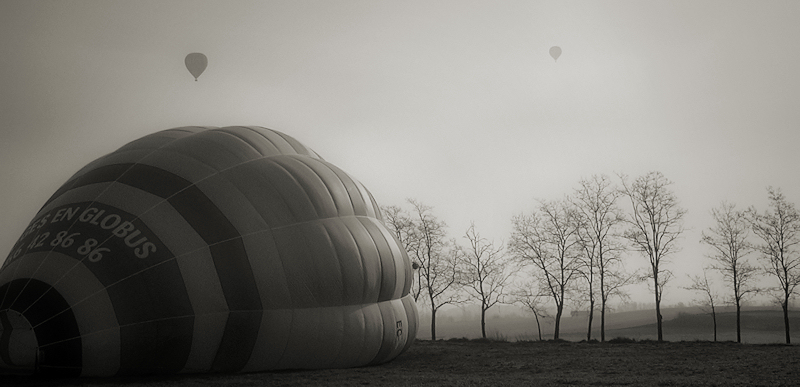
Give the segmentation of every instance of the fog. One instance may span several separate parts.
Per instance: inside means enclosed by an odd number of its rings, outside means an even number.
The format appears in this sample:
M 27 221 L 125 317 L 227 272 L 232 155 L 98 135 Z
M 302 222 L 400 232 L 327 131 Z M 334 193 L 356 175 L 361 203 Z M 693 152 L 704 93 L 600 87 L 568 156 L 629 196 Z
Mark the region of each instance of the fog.
M 800 120 L 800 51 L 794 49 L 800 36 L 800 3 L 789 1 L 509 1 L 505 2 L 241 1 L 47 1 L 5 0 L 0 3 L 0 177 L 0 251 L 7 253 L 46 199 L 80 167 L 134 139 L 159 130 L 186 125 L 260 125 L 288 133 L 363 182 L 381 205 L 402 204 L 409 196 L 429 205 L 448 225 L 452 237 L 459 237 L 473 220 L 482 233 L 498 243 L 509 240 L 511 216 L 532 210 L 536 199 L 557 199 L 570 192 L 582 176 L 622 173 L 635 177 L 655 169 L 670 179 L 681 206 L 687 209 L 685 232 L 670 266 L 677 276 L 664 295 L 665 304 L 690 303 L 695 296 L 681 287 L 706 264 L 707 249 L 699 244 L 700 233 L 711 225 L 709 211 L 723 200 L 766 208 L 766 186 L 780 187 L 792 203 L 800 203 L 800 182 L 795 177 Z M 199 51 L 208 56 L 208 67 L 196 82 L 183 63 L 186 54 Z M 652 298 L 645 284 L 630 288 L 631 300 L 646 303 Z M 625 263 L 631 271 L 646 265 L 646 259 L 632 255 Z M 554 45 L 563 49 L 556 62 L 548 52 Z

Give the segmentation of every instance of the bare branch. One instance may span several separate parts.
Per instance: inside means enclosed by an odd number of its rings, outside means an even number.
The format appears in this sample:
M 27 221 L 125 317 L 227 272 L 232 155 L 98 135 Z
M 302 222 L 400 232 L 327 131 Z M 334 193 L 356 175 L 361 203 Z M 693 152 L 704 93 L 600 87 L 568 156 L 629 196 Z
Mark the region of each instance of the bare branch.
M 446 224 L 433 215 L 432 208 L 412 199 L 406 201 L 411 205 L 412 209 L 409 213 L 395 206 L 384 207 L 385 216 L 387 224 L 393 231 L 405 248 L 413 262 L 416 272 L 414 285 L 412 291 L 416 301 L 425 293 L 432 315 L 431 327 L 432 339 L 436 339 L 435 327 L 436 323 L 435 317 L 437 310 L 446 305 L 461 302 L 461 293 L 459 288 L 458 263 L 458 251 L 454 248 L 454 244 L 446 239 Z
M 788 314 L 788 307 L 790 299 L 796 295 L 797 288 L 800 283 L 800 254 L 797 247 L 800 242 L 800 216 L 793 203 L 788 202 L 780 190 L 769 187 L 767 188 L 770 205 L 770 210 L 760 213 L 754 208 L 748 209 L 748 216 L 753 233 L 760 239 L 761 243 L 755 245 L 755 250 L 760 253 L 760 257 L 765 264 L 764 271 L 778 281 L 778 286 L 770 289 L 773 295 L 782 307 L 784 314 L 785 335 L 786 343 L 790 344 L 790 332 Z
M 594 175 L 589 179 L 581 179 L 573 200 L 579 219 L 578 238 L 583 252 L 581 273 L 587 285 L 586 296 L 589 303 L 589 314 L 587 334 L 587 340 L 591 340 L 591 327 L 595 302 L 595 292 L 599 292 L 601 307 L 601 341 L 604 341 L 605 313 L 609 297 L 622 294 L 622 287 L 631 283 L 632 276 L 624 274 L 621 258 L 624 247 L 619 241 L 619 227 L 624 221 L 624 215 L 615 202 L 623 193 L 615 188 L 608 177 L 604 175 Z
M 650 172 L 628 183 L 627 176 L 620 175 L 623 193 L 630 199 L 631 211 L 627 219 L 628 229 L 624 235 L 634 249 L 649 259 L 650 267 L 649 277 L 653 280 L 653 288 L 655 299 L 657 318 L 658 340 L 663 341 L 662 320 L 660 312 L 660 304 L 664 287 L 673 275 L 663 267 L 670 255 L 678 250 L 677 241 L 683 230 L 683 220 L 686 210 L 679 206 L 676 195 L 667 187 L 673 183 L 667 179 L 659 172 Z
M 476 231 L 474 223 L 473 222 L 466 232 L 463 238 L 467 240 L 467 247 L 459 247 L 461 284 L 472 299 L 479 301 L 481 305 L 481 330 L 483 338 L 486 338 L 485 317 L 487 310 L 496 304 L 506 302 L 507 293 L 506 288 L 513 271 L 507 269 L 508 260 L 503 250 L 502 244 L 495 248 L 494 242 L 489 242 Z
M 544 284 L 556 307 L 554 339 L 558 339 L 560 320 L 566 299 L 575 289 L 575 280 L 579 277 L 582 264 L 578 233 L 579 220 L 575 209 L 568 200 L 546 202 L 540 200 L 538 209 L 529 215 L 517 215 L 512 220 L 514 229 L 509 245 L 509 250 L 516 260 L 523 265 L 533 266 Z

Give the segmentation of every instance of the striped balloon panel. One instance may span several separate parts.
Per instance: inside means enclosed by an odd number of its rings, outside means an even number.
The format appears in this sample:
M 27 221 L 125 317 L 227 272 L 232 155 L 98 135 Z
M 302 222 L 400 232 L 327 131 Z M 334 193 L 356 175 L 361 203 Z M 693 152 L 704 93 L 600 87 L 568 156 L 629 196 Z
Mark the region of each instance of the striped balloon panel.
M 12 249 L 0 272 L 2 338 L 18 343 L 15 348 L 36 348 L 36 353 L 0 348 L 0 366 L 7 368 L 35 368 L 37 372 L 95 376 L 187 372 L 231 372 L 297 368 L 347 367 L 381 363 L 393 359 L 414 341 L 418 317 L 409 293 L 412 277 L 408 256 L 384 225 L 376 201 L 361 184 L 288 135 L 258 127 L 203 128 L 191 127 L 165 130 L 136 140 L 93 162 L 76 173 L 48 200 Z

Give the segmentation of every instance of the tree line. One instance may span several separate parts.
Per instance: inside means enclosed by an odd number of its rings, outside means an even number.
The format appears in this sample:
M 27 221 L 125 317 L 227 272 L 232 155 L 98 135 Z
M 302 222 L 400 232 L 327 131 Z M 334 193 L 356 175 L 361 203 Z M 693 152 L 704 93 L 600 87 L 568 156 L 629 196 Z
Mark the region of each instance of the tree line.
M 600 311 L 600 341 L 605 341 L 605 316 L 612 298 L 628 299 L 625 286 L 646 281 L 654 297 L 658 341 L 663 341 L 661 301 L 665 286 L 675 276 L 669 265 L 671 257 L 678 251 L 685 213 L 671 187 L 673 183 L 660 172 L 654 171 L 632 179 L 622 173 L 613 178 L 603 174 L 581 179 L 571 193 L 554 200 L 538 200 L 534 210 L 511 217 L 512 232 L 507 243 L 498 244 L 482 237 L 473 222 L 458 239 L 448 237 L 447 224 L 433 213 L 433 208 L 410 198 L 405 206 L 390 205 L 381 207 L 386 223 L 408 253 L 414 269 L 413 297 L 431 312 L 431 336 L 436 341 L 436 314 L 443 306 L 473 301 L 481 305 L 481 335 L 486 339 L 486 312 L 498 303 L 520 303 L 534 314 L 541 340 L 540 317 L 554 318 L 554 339 L 558 339 L 561 317 L 568 302 L 588 306 L 587 340 L 591 340 L 594 310 Z M 778 189 L 767 187 L 769 208 L 761 212 L 752 206 L 742 209 L 724 201 L 710 212 L 714 224 L 702 232 L 701 243 L 708 247 L 708 264 L 701 275 L 690 276 L 692 285 L 686 288 L 701 292 L 711 309 L 716 334 L 715 306 L 720 301 L 706 273 L 711 270 L 720 273 L 726 285 L 725 302 L 736 306 L 737 342 L 741 342 L 740 311 L 742 302 L 758 293 L 770 294 L 783 310 L 786 343 L 790 343 L 788 308 L 800 285 L 800 214 Z M 646 271 L 626 271 L 624 259 L 637 255 L 648 263 Z M 756 287 L 760 277 L 768 278 L 774 286 Z M 552 317 L 546 313 L 549 304 L 555 312 Z

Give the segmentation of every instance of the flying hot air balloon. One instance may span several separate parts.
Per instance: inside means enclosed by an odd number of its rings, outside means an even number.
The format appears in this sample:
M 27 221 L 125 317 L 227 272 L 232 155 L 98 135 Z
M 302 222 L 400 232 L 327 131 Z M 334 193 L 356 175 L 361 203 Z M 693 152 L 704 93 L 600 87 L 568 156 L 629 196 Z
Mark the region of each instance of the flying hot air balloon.
M 378 204 L 361 183 L 290 136 L 267 128 L 237 127 L 176 127 L 142 137 L 84 166 L 50 197 L 22 234 L 0 269 L 0 371 L 77 376 L 105 376 L 160 373 L 245 372 L 285 369 L 343 368 L 378 364 L 392 360 L 411 346 L 416 336 L 418 315 L 410 290 L 413 273 L 408 255 L 384 224 Z
M 189 53 L 185 58 L 185 65 L 188 71 L 195 77 L 195 82 L 197 79 L 205 70 L 207 66 L 208 62 L 207 58 L 204 54 L 200 53 Z
M 561 48 L 558 46 L 554 46 L 550 48 L 549 52 L 551 56 L 556 62 L 558 58 L 559 58 L 562 52 Z

